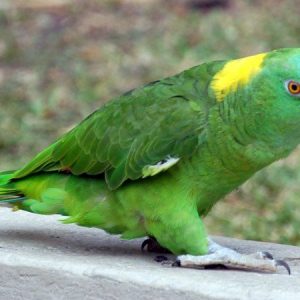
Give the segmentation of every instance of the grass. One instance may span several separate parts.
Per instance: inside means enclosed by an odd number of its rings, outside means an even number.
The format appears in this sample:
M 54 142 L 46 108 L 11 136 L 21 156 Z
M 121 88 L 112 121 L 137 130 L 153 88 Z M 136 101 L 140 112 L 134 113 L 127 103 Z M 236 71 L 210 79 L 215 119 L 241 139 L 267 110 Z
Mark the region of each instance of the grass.
M 26 1 L 8 1 L 10 6 L 0 9 L 0 144 L 1 170 L 18 168 L 69 128 L 109 99 L 144 83 L 170 75 L 205 61 L 243 56 L 276 48 L 300 46 L 300 26 L 297 0 L 277 1 L 228 1 L 227 8 L 202 9 L 191 4 L 198 1 L 167 1 L 159 0 L 139 1 L 135 0 L 75 1 L 47 1 L 47 5 L 37 5 L 36 0 Z M 292 156 L 271 166 L 256 175 L 238 190 L 229 195 L 225 200 L 218 203 L 206 221 L 210 233 L 260 240 L 300 245 L 300 210 L 299 206 L 300 192 L 300 166 L 299 149 Z

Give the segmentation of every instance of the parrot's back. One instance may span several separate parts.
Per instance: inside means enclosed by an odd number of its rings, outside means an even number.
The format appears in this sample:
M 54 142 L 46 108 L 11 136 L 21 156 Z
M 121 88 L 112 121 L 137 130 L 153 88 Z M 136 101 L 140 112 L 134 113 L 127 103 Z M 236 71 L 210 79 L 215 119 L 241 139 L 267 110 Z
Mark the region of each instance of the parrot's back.
M 154 175 L 170 167 L 184 157 L 191 157 L 201 144 L 204 139 L 205 129 L 210 108 L 215 105 L 215 100 L 210 95 L 208 86 L 216 72 L 224 65 L 224 61 L 208 63 L 197 66 L 174 76 L 150 83 L 145 86 L 131 91 L 109 102 L 89 116 L 69 132 L 36 156 L 35 158 L 22 168 L 14 173 L 12 177 L 16 179 L 25 177 L 33 173 L 44 172 L 70 172 L 75 175 L 85 174 L 95 176 L 103 175 L 110 190 L 116 189 L 128 180 L 135 180 Z M 160 168 L 152 167 L 168 162 Z

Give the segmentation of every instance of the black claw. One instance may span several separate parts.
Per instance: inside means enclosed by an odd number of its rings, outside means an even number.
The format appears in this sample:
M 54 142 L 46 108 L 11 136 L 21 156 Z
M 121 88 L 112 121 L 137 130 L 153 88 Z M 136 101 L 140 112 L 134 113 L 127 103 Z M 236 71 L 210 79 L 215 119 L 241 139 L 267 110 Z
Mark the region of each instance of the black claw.
M 159 255 L 157 256 L 153 259 L 157 262 L 169 261 L 168 260 L 168 258 L 166 256 L 162 255 Z
M 276 260 L 275 263 L 276 261 L 276 266 L 283 266 L 287 271 L 289 275 L 291 275 L 291 271 L 289 266 L 288 263 L 283 260 Z
M 161 246 L 160 245 L 154 237 L 149 237 L 148 239 L 144 240 L 141 246 L 141 251 L 144 252 L 147 250 L 147 252 L 162 253 L 171 253 L 169 250 Z
M 181 267 L 181 263 L 179 259 L 176 260 L 176 261 L 172 263 L 172 267 Z
M 269 259 L 272 260 L 274 259 L 273 255 L 269 252 L 265 251 L 262 251 L 262 253 L 264 256 L 264 257 Z
M 145 247 L 149 244 L 150 240 L 149 237 L 148 239 L 144 240 L 141 246 L 141 251 L 144 252 L 145 251 Z

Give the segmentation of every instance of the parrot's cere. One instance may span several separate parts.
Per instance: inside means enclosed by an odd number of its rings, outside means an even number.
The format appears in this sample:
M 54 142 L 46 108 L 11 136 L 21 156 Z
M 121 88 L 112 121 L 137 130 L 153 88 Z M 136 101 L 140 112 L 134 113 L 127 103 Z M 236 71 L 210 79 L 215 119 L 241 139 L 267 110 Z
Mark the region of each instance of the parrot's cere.
M 192 68 L 174 76 L 162 79 L 133 90 L 107 103 L 85 119 L 81 123 L 37 155 L 25 166 L 15 171 L 0 172 L 0 200 L 20 209 L 39 214 L 61 214 L 65 216 L 64 223 L 76 223 L 82 226 L 101 228 L 112 234 L 120 234 L 122 238 L 131 239 L 146 236 L 151 237 L 147 242 L 168 250 L 178 256 L 175 265 L 193 267 L 222 264 L 230 267 L 275 273 L 279 265 L 289 268 L 285 262 L 274 259 L 269 253 L 258 252 L 251 255 L 245 255 L 214 243 L 207 235 L 202 220 L 217 201 L 236 188 L 258 171 L 275 161 L 285 157 L 300 143 L 300 49 L 282 49 L 235 60 L 208 62 Z

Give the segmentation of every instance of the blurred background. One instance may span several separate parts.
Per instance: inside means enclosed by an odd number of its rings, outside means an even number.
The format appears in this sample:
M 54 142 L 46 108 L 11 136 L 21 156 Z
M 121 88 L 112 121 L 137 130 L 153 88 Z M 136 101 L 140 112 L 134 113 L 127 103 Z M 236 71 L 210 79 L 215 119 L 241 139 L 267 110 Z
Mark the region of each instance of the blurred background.
M 298 0 L 271 0 L 267 1 L 251 0 L 73 0 L 0 0 L 0 164 L 1 170 L 18 168 L 38 152 L 106 101 L 139 85 L 176 73 L 205 61 L 240 57 L 276 48 L 300 46 L 300 8 Z M 290 157 L 260 172 L 239 189 L 217 204 L 205 221 L 210 233 L 235 237 L 300 245 L 300 150 L 296 150 Z

